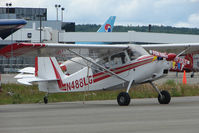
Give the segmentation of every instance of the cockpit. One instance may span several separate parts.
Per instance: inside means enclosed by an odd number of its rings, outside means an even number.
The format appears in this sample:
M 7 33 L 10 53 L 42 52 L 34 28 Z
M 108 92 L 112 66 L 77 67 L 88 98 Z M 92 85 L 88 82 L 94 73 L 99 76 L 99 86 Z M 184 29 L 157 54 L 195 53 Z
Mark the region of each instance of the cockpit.
M 133 45 L 131 46 L 130 44 L 129 48 L 121 52 L 113 54 L 114 55 L 104 57 L 99 59 L 96 63 L 106 68 L 107 69 L 112 69 L 123 66 L 123 65 L 128 64 L 133 61 L 137 59 L 139 57 L 143 55 L 149 55 L 143 48 L 139 46 Z M 95 65 L 92 66 L 92 67 L 94 71 L 92 72 L 97 73 L 100 71 L 103 71 L 103 69 L 98 67 Z

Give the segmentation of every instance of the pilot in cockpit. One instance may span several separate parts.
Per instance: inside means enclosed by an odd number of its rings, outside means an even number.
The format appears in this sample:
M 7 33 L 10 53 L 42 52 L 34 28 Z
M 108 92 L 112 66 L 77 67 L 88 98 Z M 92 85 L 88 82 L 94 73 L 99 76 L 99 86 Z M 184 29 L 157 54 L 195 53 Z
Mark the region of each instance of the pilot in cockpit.
M 133 51 L 131 49 L 127 49 L 127 53 L 130 59 L 130 60 L 134 60 L 135 58 Z

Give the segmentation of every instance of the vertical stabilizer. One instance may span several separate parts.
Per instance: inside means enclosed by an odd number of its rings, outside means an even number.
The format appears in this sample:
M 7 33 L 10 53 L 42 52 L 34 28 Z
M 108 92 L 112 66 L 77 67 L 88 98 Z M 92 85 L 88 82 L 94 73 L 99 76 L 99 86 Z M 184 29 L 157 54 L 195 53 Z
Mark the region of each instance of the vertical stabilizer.
M 54 58 L 56 57 L 38 57 L 37 62 L 35 62 L 37 66 L 34 67 L 38 69 L 35 70 L 39 71 L 37 73 L 38 78 L 50 80 L 53 79 L 62 80 L 64 77 L 65 76 L 60 67 L 56 59 Z
M 114 21 L 115 23 L 116 16 L 110 16 L 108 20 L 99 28 L 97 32 L 112 32 L 114 25 Z

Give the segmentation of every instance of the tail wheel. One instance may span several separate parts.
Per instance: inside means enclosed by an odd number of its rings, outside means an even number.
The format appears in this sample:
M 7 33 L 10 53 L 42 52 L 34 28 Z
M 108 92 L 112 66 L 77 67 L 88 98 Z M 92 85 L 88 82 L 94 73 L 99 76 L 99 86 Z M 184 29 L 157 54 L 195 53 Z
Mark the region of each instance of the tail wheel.
M 168 91 L 164 90 L 162 92 L 161 90 L 162 98 L 159 94 L 158 99 L 158 100 L 160 104 L 169 104 L 171 99 L 170 93 Z
M 130 98 L 129 94 L 125 92 L 121 92 L 118 96 L 117 99 L 118 105 L 123 106 L 128 106 L 130 103 L 131 98 Z
M 46 95 L 44 98 L 44 103 L 47 104 L 48 103 L 48 99 Z

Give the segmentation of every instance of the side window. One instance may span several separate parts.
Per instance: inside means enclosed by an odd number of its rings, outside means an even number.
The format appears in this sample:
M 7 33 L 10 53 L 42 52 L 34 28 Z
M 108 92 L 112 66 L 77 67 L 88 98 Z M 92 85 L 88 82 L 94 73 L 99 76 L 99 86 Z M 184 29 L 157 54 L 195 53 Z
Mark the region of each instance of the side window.
M 135 52 L 130 49 L 127 50 L 128 57 L 129 55 L 130 60 L 135 60 L 136 59 Z
M 101 63 L 105 68 L 109 68 L 110 67 L 108 57 L 107 57 L 103 58 L 103 59 Z
M 98 64 L 103 66 L 108 69 L 110 68 L 110 65 L 109 58 L 107 57 L 103 58 L 101 60 L 97 61 Z M 92 65 L 92 70 L 94 74 L 99 72 L 104 71 L 103 69 L 95 65 Z
M 123 64 L 125 64 L 127 62 L 127 58 L 125 53 L 123 52 L 113 55 L 109 58 L 110 57 L 105 57 L 98 61 L 97 62 L 98 64 L 103 66 L 108 69 L 109 69 L 120 66 Z M 97 65 L 92 65 L 92 69 L 94 74 L 99 72 L 101 71 L 105 71 L 101 68 L 96 66 Z
M 124 52 L 118 54 L 116 54 L 110 57 L 112 58 L 109 60 L 111 60 L 111 64 L 112 66 L 116 66 L 121 65 L 126 63 L 126 57 Z

